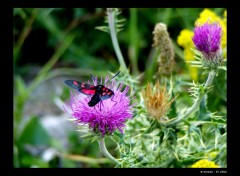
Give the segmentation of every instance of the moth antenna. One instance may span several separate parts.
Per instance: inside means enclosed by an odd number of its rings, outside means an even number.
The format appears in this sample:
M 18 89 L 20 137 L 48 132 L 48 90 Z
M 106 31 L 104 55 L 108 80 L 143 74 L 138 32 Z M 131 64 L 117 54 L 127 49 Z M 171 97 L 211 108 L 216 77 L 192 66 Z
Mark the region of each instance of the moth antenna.
M 94 76 L 90 74 L 90 75 L 92 78 L 92 79 L 97 81 L 97 83 L 101 85 L 101 84 Z
M 120 72 L 119 70 L 114 76 L 107 81 L 104 85 L 106 85 L 109 81 L 110 83 L 110 79 L 111 80 L 117 76 Z

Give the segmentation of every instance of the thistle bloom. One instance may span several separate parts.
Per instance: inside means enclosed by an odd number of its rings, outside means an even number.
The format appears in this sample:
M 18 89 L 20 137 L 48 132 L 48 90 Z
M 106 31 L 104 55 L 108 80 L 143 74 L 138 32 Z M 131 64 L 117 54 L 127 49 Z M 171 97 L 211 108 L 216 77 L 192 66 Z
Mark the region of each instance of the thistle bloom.
M 162 119 L 162 116 L 166 114 L 169 109 L 170 106 L 174 99 L 170 100 L 170 94 L 168 94 L 168 93 L 165 86 L 162 88 L 161 89 L 158 80 L 153 88 L 149 83 L 146 88 L 142 93 L 143 93 L 144 102 L 148 112 L 150 116 L 159 121 L 163 120 Z
M 118 84 L 116 85 L 114 81 L 111 81 L 106 87 L 112 90 L 114 94 L 110 99 L 103 100 L 97 104 L 93 107 L 89 107 L 88 103 L 91 99 L 91 96 L 89 97 L 81 93 L 74 94 L 71 92 L 70 102 L 68 105 L 69 110 L 71 110 L 67 112 L 76 119 L 76 123 L 80 125 L 88 125 L 89 129 L 90 129 L 97 134 L 101 133 L 102 137 L 107 134 L 111 134 L 118 129 L 122 133 L 125 126 L 124 122 L 125 123 L 127 119 L 132 118 L 133 113 L 132 106 L 130 103 L 130 99 L 127 95 L 129 88 L 127 85 L 121 93 L 122 86 L 123 88 L 123 83 Z M 97 78 L 92 82 L 96 86 L 97 84 Z M 106 76 L 105 83 L 109 80 Z M 102 78 L 101 83 L 102 85 Z
M 211 23 L 207 22 L 200 26 L 197 25 L 194 30 L 194 35 L 192 39 L 197 50 L 199 50 L 202 54 L 205 61 L 217 63 L 217 64 L 222 61 L 222 52 L 220 44 L 221 42 L 222 29 L 220 25 L 218 23 L 214 23 L 210 24 Z

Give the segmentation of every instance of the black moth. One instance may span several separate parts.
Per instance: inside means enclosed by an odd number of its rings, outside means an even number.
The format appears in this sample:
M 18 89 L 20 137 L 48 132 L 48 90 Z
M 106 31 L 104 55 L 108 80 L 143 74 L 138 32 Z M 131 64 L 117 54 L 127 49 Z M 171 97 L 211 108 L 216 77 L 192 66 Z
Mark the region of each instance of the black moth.
M 90 101 L 88 103 L 89 106 L 92 107 L 94 106 L 103 100 L 105 100 L 113 96 L 114 94 L 114 92 L 110 89 L 104 86 L 106 85 L 106 84 L 120 73 L 120 71 L 118 71 L 114 76 L 105 83 L 105 85 L 103 85 L 99 82 L 97 83 L 100 83 L 96 86 L 84 83 L 85 82 L 81 82 L 74 80 L 65 80 L 64 83 L 70 87 L 76 89 L 82 93 L 86 95 L 92 96 Z M 90 74 L 91 77 L 95 80 L 97 79 L 95 78 Z

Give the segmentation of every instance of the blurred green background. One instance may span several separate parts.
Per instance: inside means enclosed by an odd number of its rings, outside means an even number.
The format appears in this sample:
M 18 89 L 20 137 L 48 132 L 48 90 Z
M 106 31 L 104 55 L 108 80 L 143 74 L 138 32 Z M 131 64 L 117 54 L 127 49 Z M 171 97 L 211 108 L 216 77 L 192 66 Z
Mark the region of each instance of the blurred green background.
M 95 29 L 95 27 L 104 25 L 105 9 L 99 8 L 15 8 L 13 16 L 14 56 L 14 167 L 113 167 L 113 164 L 103 157 L 99 150 L 98 143 L 96 142 L 91 143 L 80 138 L 75 124 L 67 120 L 68 116 L 63 109 L 63 101 L 67 101 L 69 97 L 69 88 L 62 82 L 68 78 L 84 81 L 90 80 L 89 74 L 104 76 L 108 75 L 110 71 L 114 73 L 118 71 L 119 67 L 109 34 Z M 137 75 L 143 72 L 147 69 L 147 60 L 150 54 L 152 47 L 153 38 L 152 34 L 155 24 L 161 22 L 166 24 L 168 29 L 169 34 L 173 41 L 176 53 L 175 56 L 176 68 L 173 74 L 177 74 L 182 75 L 185 80 L 192 80 L 187 72 L 182 50 L 176 43 L 177 38 L 181 30 L 185 28 L 192 30 L 195 22 L 203 8 L 160 8 L 150 9 L 146 8 L 142 9 L 122 9 L 121 17 L 125 18 L 124 26 L 124 30 L 117 34 L 121 50 L 127 65 L 133 75 Z M 209 95 L 209 109 L 213 111 L 225 112 L 226 102 L 226 93 L 222 88 L 222 84 L 216 83 L 217 90 Z M 106 142 L 109 150 L 116 156 L 114 143 L 110 140 Z M 225 9 L 223 8 L 213 8 L 212 10 L 221 17 Z M 133 67 L 132 61 L 136 60 L 137 66 Z M 191 99 L 187 97 L 185 101 L 191 103 Z M 221 96 L 213 98 L 216 94 Z M 221 81 L 224 85 L 225 78 Z

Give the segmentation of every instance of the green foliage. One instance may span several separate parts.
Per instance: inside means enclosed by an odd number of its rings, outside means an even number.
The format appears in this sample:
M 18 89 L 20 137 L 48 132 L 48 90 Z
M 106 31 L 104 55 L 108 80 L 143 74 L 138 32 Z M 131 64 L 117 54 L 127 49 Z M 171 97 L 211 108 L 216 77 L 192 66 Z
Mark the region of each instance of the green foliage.
M 19 151 L 15 151 L 16 156 L 18 152 L 19 162 L 18 160 L 19 164 L 25 167 L 35 166 L 34 165 L 41 167 L 48 167 L 48 166 L 47 162 L 45 162 L 40 158 L 36 158 L 30 154 L 34 151 L 30 149 L 34 146 L 37 148 L 44 148 L 49 147 L 51 139 L 48 133 L 43 127 L 40 123 L 38 118 L 33 116 L 25 126 L 18 139 L 16 145 L 19 147 L 15 149 Z
M 192 66 L 199 67 L 204 74 L 199 75 L 199 82 L 193 82 L 186 67 L 182 48 L 176 44 L 177 37 L 183 28 L 193 29 L 195 20 L 203 9 L 197 8 L 189 8 L 185 9 L 173 8 L 139 9 L 135 8 L 127 9 L 103 9 L 99 8 L 95 9 L 75 8 L 71 9 L 59 8 L 15 8 L 13 29 L 14 41 L 14 140 L 13 148 L 14 154 L 14 167 L 41 167 L 45 168 L 64 167 L 101 167 L 142 168 L 147 167 L 160 168 L 187 168 L 200 159 L 209 159 L 225 169 L 227 165 L 226 160 L 226 89 L 226 60 L 219 64 L 203 63 L 202 56 L 198 51 L 194 51 L 196 60 L 191 61 Z M 45 114 L 50 115 L 46 109 L 32 103 L 32 99 L 38 100 L 38 90 L 44 85 L 52 81 L 56 83 L 50 97 L 46 97 L 48 102 L 52 103 L 54 107 L 58 109 L 56 115 L 65 114 L 62 102 L 69 99 L 69 90 L 64 86 L 63 81 L 67 76 L 82 81 L 90 80 L 89 73 L 101 77 L 116 73 L 119 68 L 122 72 L 115 80 L 131 87 L 130 95 L 134 109 L 133 118 L 126 122 L 126 127 L 123 135 L 117 131 L 105 139 L 107 149 L 120 164 L 115 163 L 108 159 L 100 152 L 98 142 L 100 137 L 87 128 L 73 126 L 64 137 L 55 138 L 43 124 L 41 120 Z M 160 22 L 166 24 L 175 49 L 175 68 L 171 77 L 160 77 L 156 74 L 158 67 L 157 62 L 158 54 L 152 48 L 153 37 L 152 33 L 155 24 Z M 142 92 L 148 82 L 155 84 L 156 80 L 160 80 L 160 84 L 166 84 L 169 92 L 174 100 L 167 114 L 159 120 L 153 119 L 149 114 L 144 104 Z M 37 113 L 28 109 L 31 104 L 43 113 Z M 226 9 L 211 9 L 220 15 Z M 45 154 L 51 150 L 51 158 L 45 159 Z M 213 70 L 217 72 L 212 75 L 208 74 Z M 66 120 L 65 125 L 73 123 Z M 102 26 L 104 17 L 106 26 Z M 59 125 L 58 130 L 63 127 Z M 103 33 L 97 30 L 108 32 Z
M 38 117 L 32 117 L 30 121 L 26 124 L 26 126 L 22 132 L 18 140 L 19 144 L 22 145 L 29 144 L 38 146 L 39 145 L 49 145 L 50 138 L 47 132 L 46 131 L 39 122 L 40 121 L 36 118 Z M 22 147 L 24 147 L 23 145 Z

